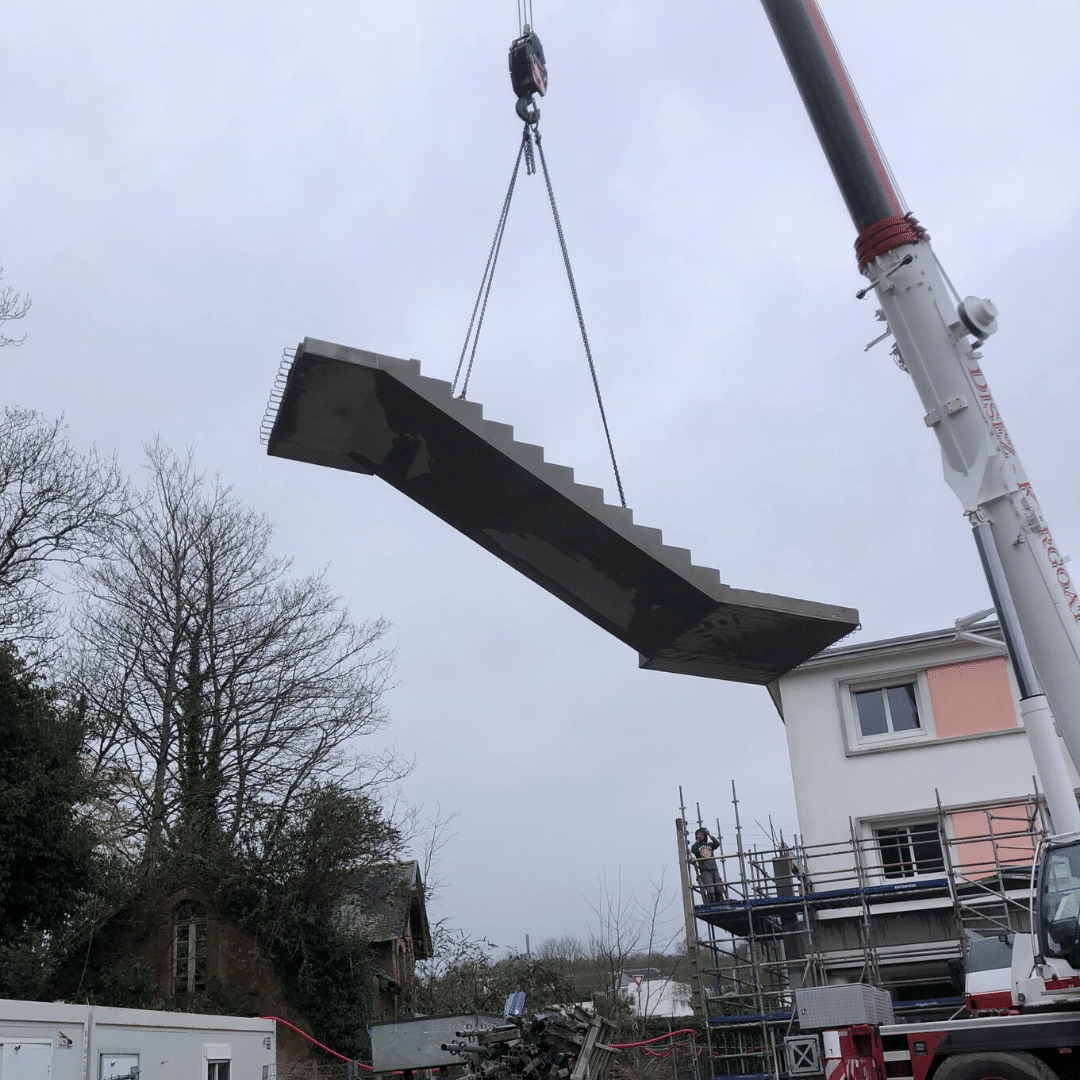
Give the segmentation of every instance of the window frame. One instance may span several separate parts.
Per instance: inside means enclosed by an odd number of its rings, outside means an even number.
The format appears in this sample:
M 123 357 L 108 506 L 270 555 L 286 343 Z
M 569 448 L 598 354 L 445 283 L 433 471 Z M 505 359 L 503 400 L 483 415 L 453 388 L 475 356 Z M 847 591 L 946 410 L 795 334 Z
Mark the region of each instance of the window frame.
M 97 1076 L 99 1080 L 111 1080 L 115 1077 L 132 1077 L 137 1079 L 141 1074 L 141 1066 L 140 1051 L 133 1049 L 117 1050 L 98 1050 L 98 1058 L 99 1066 Z M 134 1074 L 130 1065 L 127 1073 L 115 1073 L 111 1072 L 106 1076 L 105 1063 L 107 1058 L 135 1058 Z
M 172 943 L 172 987 L 174 995 L 190 996 L 205 991 L 207 982 L 208 954 L 206 906 L 200 901 L 190 898 L 179 901 L 173 908 Z M 184 938 L 186 969 L 182 984 L 179 970 L 181 937 Z M 181 909 L 188 905 L 193 913 L 183 920 L 178 917 Z
M 884 882 L 913 881 L 941 876 L 946 873 L 946 847 L 948 839 L 936 817 L 926 816 L 917 816 L 910 818 L 875 821 L 867 823 L 881 877 Z M 911 872 L 891 872 L 885 861 L 881 833 L 891 830 L 907 830 L 906 846 L 911 856 Z M 920 869 L 915 856 L 915 846 L 911 834 L 914 829 L 932 829 L 937 839 L 939 865 L 931 869 Z
M 202 1080 L 209 1080 L 220 1077 L 224 1072 L 224 1080 L 229 1080 L 232 1075 L 231 1065 L 233 1058 L 232 1044 L 231 1043 L 202 1043 Z
M 925 668 L 916 669 L 904 668 L 891 672 L 880 672 L 870 676 L 849 680 L 838 681 L 841 714 L 849 753 L 863 753 L 878 750 L 891 750 L 910 745 L 917 745 L 935 739 L 936 735 L 928 683 Z M 913 685 L 919 726 L 909 730 L 896 731 L 891 729 L 883 733 L 863 735 L 855 695 L 876 690 L 881 691 L 905 685 Z
M 1037 907 L 1041 915 L 1039 922 L 1038 946 L 1042 956 L 1052 959 L 1061 959 L 1074 966 L 1077 952 L 1079 948 L 1076 935 L 1077 924 L 1073 909 L 1077 891 L 1076 887 L 1054 888 L 1057 883 L 1051 876 L 1056 857 L 1064 859 L 1070 870 L 1075 866 L 1080 842 L 1053 844 L 1044 849 L 1046 854 L 1039 866 L 1037 883 L 1035 893 Z M 1055 910 L 1067 904 L 1065 911 L 1052 910 L 1050 901 L 1053 896 Z M 1065 914 L 1065 920 L 1054 920 L 1054 914 Z M 1070 881 L 1076 881 L 1075 873 L 1069 873 Z M 1070 942 L 1065 936 L 1070 930 L 1073 936 Z M 1053 934 L 1061 935 L 1059 940 L 1054 938 Z

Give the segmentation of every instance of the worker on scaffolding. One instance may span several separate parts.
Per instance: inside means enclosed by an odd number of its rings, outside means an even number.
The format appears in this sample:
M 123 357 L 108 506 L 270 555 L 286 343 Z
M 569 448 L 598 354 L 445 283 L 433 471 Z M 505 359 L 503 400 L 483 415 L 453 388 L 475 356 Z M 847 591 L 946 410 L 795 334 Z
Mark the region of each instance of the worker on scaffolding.
M 702 826 L 695 831 L 695 841 L 690 848 L 697 874 L 703 903 L 718 903 L 724 898 L 723 884 L 714 853 L 720 846 L 719 842 Z

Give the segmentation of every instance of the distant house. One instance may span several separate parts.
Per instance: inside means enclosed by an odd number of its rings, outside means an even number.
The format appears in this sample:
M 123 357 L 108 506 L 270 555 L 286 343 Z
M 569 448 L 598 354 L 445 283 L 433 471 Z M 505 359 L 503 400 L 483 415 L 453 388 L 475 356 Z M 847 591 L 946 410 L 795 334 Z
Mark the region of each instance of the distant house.
M 415 962 L 432 956 L 432 943 L 419 864 L 414 859 L 403 862 L 365 870 L 357 874 L 350 892 L 351 899 L 343 907 L 341 916 L 360 929 L 370 946 L 376 970 L 377 995 L 373 1020 L 387 1020 L 402 1016 L 415 999 Z
M 99 942 L 101 963 L 141 964 L 156 976 L 161 1003 L 181 1009 L 252 1016 L 269 1015 L 278 1016 L 306 1031 L 312 1030 L 305 1017 L 292 1008 L 269 955 L 256 937 L 217 908 L 210 896 L 197 889 L 185 888 L 162 893 L 155 898 L 143 898 L 117 914 L 103 930 Z M 418 865 L 412 861 L 356 871 L 349 888 L 349 898 L 341 907 L 339 917 L 361 930 L 369 944 L 375 966 L 373 1020 L 388 1019 L 407 1011 L 413 1000 L 415 961 L 431 955 L 431 940 Z M 279 1066 L 286 1068 L 310 1056 L 310 1045 L 283 1027 L 279 1041 Z
M 127 966 L 140 965 L 157 977 L 157 1008 L 165 1006 L 183 1011 L 252 1016 L 276 1015 L 305 1030 L 311 1030 L 306 1018 L 288 1004 L 283 986 L 268 955 L 255 937 L 220 911 L 203 891 L 191 888 L 179 888 L 144 897 L 120 911 L 102 928 L 91 964 Z M 287 1029 L 282 1027 L 277 1046 L 279 1075 L 310 1055 L 309 1045 Z

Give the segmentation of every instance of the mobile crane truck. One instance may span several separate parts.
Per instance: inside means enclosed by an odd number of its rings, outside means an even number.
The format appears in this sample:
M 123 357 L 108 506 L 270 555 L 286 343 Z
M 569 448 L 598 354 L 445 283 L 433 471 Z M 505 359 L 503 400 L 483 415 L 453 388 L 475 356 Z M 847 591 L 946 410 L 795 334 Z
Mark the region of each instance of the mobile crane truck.
M 997 329 L 997 309 L 991 300 L 955 294 L 930 244 L 927 232 L 903 204 L 842 61 L 815 0 L 761 0 L 857 230 L 855 250 L 859 270 L 869 281 L 856 297 L 875 295 L 896 363 L 911 376 L 925 411 L 924 422 L 939 439 L 945 475 L 970 523 L 1019 688 L 1020 710 L 1052 820 L 1053 835 L 1038 848 L 1032 882 L 1032 934 L 1014 936 L 1010 987 L 999 993 L 969 995 L 966 1016 L 938 1023 L 882 1024 L 869 987 L 868 1008 L 852 1010 L 852 987 L 825 987 L 795 992 L 802 1035 L 789 1039 L 788 1068 L 792 1076 L 823 1071 L 830 1080 L 1070 1080 L 1080 1072 L 1080 812 L 1060 744 L 1080 764 L 1080 600 L 992 395 L 982 365 L 983 347 Z

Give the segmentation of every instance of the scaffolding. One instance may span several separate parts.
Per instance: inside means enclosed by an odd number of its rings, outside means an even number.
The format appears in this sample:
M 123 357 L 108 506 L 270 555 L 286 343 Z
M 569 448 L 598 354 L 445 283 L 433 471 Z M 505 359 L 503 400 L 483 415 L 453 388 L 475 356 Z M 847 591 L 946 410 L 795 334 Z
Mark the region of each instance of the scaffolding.
M 835 843 L 810 845 L 772 830 L 767 845 L 746 846 L 735 784 L 731 785 L 735 827 L 726 837 L 715 822 L 717 881 L 698 880 L 702 866 L 688 853 L 692 828 L 680 790 L 680 814 L 676 825 L 694 1013 L 705 1018 L 711 1076 L 756 1080 L 782 1080 L 788 1074 L 781 1049 L 794 1019 L 793 992 L 801 987 L 863 981 L 889 989 L 899 1018 L 942 1019 L 963 1007 L 963 973 L 970 939 L 1029 932 L 1030 879 L 1035 852 L 1048 824 L 1040 793 L 987 805 L 942 806 L 941 801 L 916 824 L 861 830 L 851 821 L 848 837 Z M 697 805 L 697 828 L 705 827 Z

